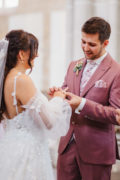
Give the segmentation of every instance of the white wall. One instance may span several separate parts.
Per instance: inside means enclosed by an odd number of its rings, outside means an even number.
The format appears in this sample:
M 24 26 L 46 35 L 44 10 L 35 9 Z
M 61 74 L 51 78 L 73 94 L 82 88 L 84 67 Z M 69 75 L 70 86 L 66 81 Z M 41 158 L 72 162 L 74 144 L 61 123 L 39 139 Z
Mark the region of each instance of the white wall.
M 13 29 L 22 29 L 31 33 L 32 33 L 38 38 L 39 42 L 39 56 L 35 61 L 35 66 L 31 74 L 32 79 L 33 78 L 36 85 L 38 89 L 42 89 L 42 79 L 43 71 L 42 73 L 43 54 L 42 50 L 43 42 L 43 17 L 42 13 L 32 13 L 30 14 L 26 14 L 16 15 L 10 16 L 8 26 L 9 31 Z
M 93 16 L 99 16 L 104 18 L 110 23 L 112 30 L 111 36 L 110 38 L 110 42 L 107 49 L 110 53 L 115 60 L 116 58 L 116 61 L 120 61 L 120 56 L 118 44 L 120 44 L 119 42 L 120 34 L 119 28 L 120 6 L 120 0 L 74 0 L 68 0 L 67 2 L 68 12 L 70 12 L 67 20 L 69 25 L 72 24 L 71 27 L 72 28 L 67 28 L 67 32 L 69 35 L 68 39 L 67 40 L 67 61 L 70 62 L 71 60 L 75 60 L 80 58 L 84 56 L 81 47 L 81 28 L 84 22 L 88 19 Z
M 50 15 L 50 25 L 49 34 L 50 36 L 48 40 L 49 46 L 49 51 L 50 57 L 48 57 L 47 62 L 45 61 L 44 63 L 44 56 L 45 50 L 43 39 L 45 35 L 44 32 L 44 17 L 42 13 L 22 14 L 20 15 L 10 16 L 9 21 L 9 30 L 16 29 L 23 29 L 26 31 L 33 33 L 39 40 L 39 58 L 36 59 L 35 66 L 32 73 L 32 77 L 34 80 L 37 87 L 37 88 L 42 89 L 44 83 L 46 83 L 45 79 L 47 78 L 49 82 L 47 88 L 53 86 L 59 86 L 63 83 L 66 67 L 65 68 L 66 62 L 66 15 L 65 11 L 61 11 L 57 10 L 59 11 L 53 11 Z M 48 72 L 44 67 L 46 62 L 47 64 L 48 63 L 49 68 Z
M 51 13 L 51 19 L 50 36 L 50 78 L 50 87 L 54 86 L 58 86 L 62 85 L 64 79 L 66 68 L 66 15 L 65 11 L 55 11 Z

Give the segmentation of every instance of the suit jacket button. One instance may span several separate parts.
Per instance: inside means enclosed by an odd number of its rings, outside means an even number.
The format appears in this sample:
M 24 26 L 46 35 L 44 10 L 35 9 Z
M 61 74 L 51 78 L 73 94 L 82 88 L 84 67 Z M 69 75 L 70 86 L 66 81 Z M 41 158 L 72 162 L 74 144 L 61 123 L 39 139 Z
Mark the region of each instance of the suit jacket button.
M 74 123 L 76 122 L 72 121 L 72 125 L 76 124 Z

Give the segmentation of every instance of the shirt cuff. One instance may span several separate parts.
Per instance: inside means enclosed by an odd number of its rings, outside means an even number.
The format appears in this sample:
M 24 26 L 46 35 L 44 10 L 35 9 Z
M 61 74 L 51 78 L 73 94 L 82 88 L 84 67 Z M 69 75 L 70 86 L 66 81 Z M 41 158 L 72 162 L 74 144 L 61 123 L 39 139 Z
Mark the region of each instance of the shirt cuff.
M 82 98 L 81 102 L 77 108 L 75 109 L 75 113 L 80 114 L 80 110 L 81 112 L 86 102 L 86 99 L 84 98 Z

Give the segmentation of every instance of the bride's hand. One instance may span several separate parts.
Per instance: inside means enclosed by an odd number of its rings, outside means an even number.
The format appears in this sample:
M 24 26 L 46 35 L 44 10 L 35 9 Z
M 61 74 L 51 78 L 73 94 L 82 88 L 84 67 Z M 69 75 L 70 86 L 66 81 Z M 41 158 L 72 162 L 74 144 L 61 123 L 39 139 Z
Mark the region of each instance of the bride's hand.
M 54 86 L 50 88 L 49 87 L 48 95 L 52 97 L 54 97 L 54 93 L 57 91 L 62 90 L 60 87 L 56 87 Z
M 116 116 L 116 120 L 120 126 L 120 109 L 116 109 L 116 114 L 117 112 Z
M 66 98 L 66 94 L 65 91 L 59 90 L 57 91 L 55 91 L 53 95 L 53 97 L 57 97 L 56 96 L 60 97 L 64 99 Z

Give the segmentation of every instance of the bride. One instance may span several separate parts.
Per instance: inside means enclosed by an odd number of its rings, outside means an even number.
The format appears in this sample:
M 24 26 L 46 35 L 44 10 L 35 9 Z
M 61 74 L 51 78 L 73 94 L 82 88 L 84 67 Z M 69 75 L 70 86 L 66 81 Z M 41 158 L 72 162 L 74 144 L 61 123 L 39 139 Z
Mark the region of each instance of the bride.
M 0 121 L 4 128 L 4 133 L 0 140 L 0 179 L 3 180 L 54 180 L 50 156 L 48 147 L 47 138 L 49 137 L 53 138 L 57 138 L 66 133 L 68 129 L 71 113 L 71 109 L 69 105 L 65 100 L 65 93 L 60 90 L 56 91 L 53 98 L 49 102 L 47 99 L 42 93 L 37 91 L 31 78 L 27 75 L 25 73 L 27 69 L 32 69 L 34 65 L 34 60 L 37 55 L 38 47 L 38 41 L 34 35 L 23 31 L 24 30 L 13 30 L 6 35 L 6 40 L 1 40 L 0 43 L 0 100 L 1 104 L 0 109 Z

